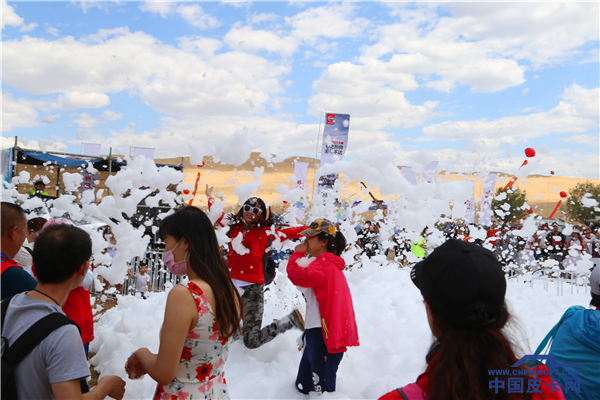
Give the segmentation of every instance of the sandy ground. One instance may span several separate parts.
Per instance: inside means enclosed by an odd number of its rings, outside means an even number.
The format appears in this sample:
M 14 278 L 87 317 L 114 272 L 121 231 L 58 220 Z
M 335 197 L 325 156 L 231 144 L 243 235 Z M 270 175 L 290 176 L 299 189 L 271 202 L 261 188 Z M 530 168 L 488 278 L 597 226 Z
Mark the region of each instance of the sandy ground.
M 214 162 L 209 158 L 205 158 L 205 165 L 201 168 L 191 164 L 188 157 L 184 158 L 156 159 L 156 163 L 171 164 L 183 164 L 187 177 L 184 182 L 193 185 L 199 172 L 201 175 L 198 190 L 193 204 L 202 207 L 207 206 L 204 190 L 206 182 L 215 186 L 215 193 L 223 197 L 226 202 L 227 212 L 237 208 L 237 197 L 234 192 L 235 186 L 253 180 L 252 173 L 256 167 L 264 167 L 265 171 L 260 179 L 263 185 L 255 195 L 259 196 L 272 206 L 274 212 L 280 212 L 285 205 L 277 200 L 281 197 L 274 188 L 286 184 L 291 190 L 294 177 L 294 160 L 309 163 L 307 183 L 307 193 L 311 195 L 313 186 L 314 158 L 296 157 L 286 159 L 282 162 L 269 164 L 257 153 L 253 153 L 249 160 L 238 167 Z M 528 203 L 539 216 L 548 217 L 560 199 L 559 192 L 564 190 L 568 193 L 579 182 L 589 181 L 596 184 L 600 184 L 600 179 L 586 179 L 573 177 L 532 175 L 526 179 L 517 181 L 517 186 L 526 191 Z M 57 169 L 53 167 L 34 166 L 18 164 L 18 171 L 27 170 L 31 175 L 31 179 L 45 175 L 50 179 L 47 190 L 50 195 L 57 195 L 56 183 L 63 187 L 62 176 L 64 172 L 74 173 L 77 169 L 71 168 L 61 169 L 61 176 L 57 177 Z M 362 200 L 370 200 L 369 194 L 363 194 L 360 182 L 353 180 L 342 188 L 341 199 Z M 475 179 L 474 175 L 467 175 L 442 172 L 437 178 L 454 180 Z M 109 173 L 101 172 L 97 189 L 107 192 L 104 182 Z M 499 179 L 495 187 L 504 186 L 511 176 L 498 172 Z M 476 180 L 475 185 L 476 202 L 481 195 L 481 184 Z M 33 185 L 19 185 L 19 192 L 25 193 L 32 189 Z M 378 188 L 369 188 L 377 199 L 387 200 L 379 195 Z M 560 209 L 556 217 L 565 218 Z
M 281 210 L 282 204 L 277 202 L 280 195 L 275 191 L 276 187 L 283 184 L 292 189 L 294 170 L 294 160 L 309 163 L 307 189 L 307 193 L 311 194 L 313 185 L 314 165 L 314 158 L 296 157 L 287 159 L 280 163 L 268 165 L 264 159 L 253 153 L 251 158 L 247 162 L 236 168 L 206 159 L 204 167 L 200 168 L 189 163 L 189 158 L 185 158 L 184 169 L 188 176 L 183 182 L 194 185 L 198 172 L 201 173 L 200 184 L 193 204 L 200 206 L 206 206 L 206 199 L 204 193 L 205 184 L 208 183 L 215 186 L 215 193 L 219 193 L 224 197 L 228 207 L 235 208 L 237 204 L 237 197 L 234 192 L 234 186 L 253 180 L 252 173 L 255 167 L 265 167 L 265 171 L 261 179 L 264 184 L 257 195 L 273 206 L 273 211 Z M 596 184 L 600 184 L 600 179 L 588 179 L 558 176 L 531 175 L 525 180 L 519 180 L 515 186 L 526 191 L 528 204 L 534 208 L 534 212 L 544 217 L 548 217 L 560 199 L 559 191 L 564 191 L 568 192 L 580 182 L 589 181 Z M 369 195 L 363 194 L 360 182 L 352 180 L 350 184 L 343 187 L 341 197 L 354 200 L 370 200 Z M 437 178 L 454 180 L 475 179 L 474 175 L 467 175 L 442 172 Z M 502 173 L 498 173 L 499 177 L 495 188 L 505 185 L 512 176 Z M 481 182 L 475 181 L 475 191 L 476 201 L 481 195 Z M 163 159 L 156 162 L 169 163 L 180 163 L 182 159 Z M 376 199 L 387 199 L 379 195 L 378 188 L 370 188 Z M 555 216 L 563 219 L 560 209 Z M 235 183 L 230 181 L 236 179 Z

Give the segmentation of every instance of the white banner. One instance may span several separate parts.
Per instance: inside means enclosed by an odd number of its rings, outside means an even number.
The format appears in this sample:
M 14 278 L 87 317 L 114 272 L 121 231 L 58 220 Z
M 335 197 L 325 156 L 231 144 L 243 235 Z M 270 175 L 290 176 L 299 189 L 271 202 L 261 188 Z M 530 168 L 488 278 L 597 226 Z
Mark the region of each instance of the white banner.
M 423 174 L 423 179 L 429 183 L 437 181 L 436 180 L 437 175 L 436 170 L 438 165 L 438 161 L 434 161 L 425 165 L 424 164 L 422 176 Z
M 307 175 L 309 163 L 295 161 L 295 180 L 293 188 L 299 188 L 303 190 L 306 190 Z
M 132 147 L 132 158 L 136 158 L 140 156 L 143 156 L 148 159 L 154 159 L 154 153 L 155 149 L 153 148 L 136 147 Z
M 414 185 L 416 185 L 418 181 L 418 175 L 414 172 L 412 168 L 410 167 L 403 166 L 401 171 L 403 176 L 405 177 L 408 182 Z
M 99 157 L 101 152 L 101 144 L 88 143 L 84 143 L 83 146 L 83 155 L 97 157 Z
M 491 225 L 491 218 L 492 216 L 491 205 L 497 180 L 497 174 L 489 174 L 482 183 L 482 194 L 480 211 L 479 216 L 479 224 L 487 226 L 487 225 Z
M 349 123 L 350 116 L 347 114 L 333 114 L 327 113 L 325 125 L 324 129 L 320 165 L 331 164 L 343 159 L 347 146 L 348 141 Z M 334 173 L 319 177 L 317 192 L 319 192 L 323 189 L 332 189 L 338 175 Z
M 475 213 L 475 194 L 474 192 L 475 184 L 474 182 L 469 180 L 468 183 L 469 183 L 471 196 L 470 198 L 466 200 L 466 203 L 465 222 L 468 224 L 472 224 L 474 223 Z

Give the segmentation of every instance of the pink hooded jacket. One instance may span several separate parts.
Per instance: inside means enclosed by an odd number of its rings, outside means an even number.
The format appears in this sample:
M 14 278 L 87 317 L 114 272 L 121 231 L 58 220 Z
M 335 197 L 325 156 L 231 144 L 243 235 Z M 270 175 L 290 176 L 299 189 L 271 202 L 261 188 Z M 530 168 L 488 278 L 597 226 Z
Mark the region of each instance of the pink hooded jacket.
M 328 252 L 321 255 L 306 268 L 298 266 L 297 260 L 306 256 L 305 252 L 295 251 L 288 261 L 287 270 L 288 276 L 293 284 L 303 287 L 312 287 L 319 306 L 324 340 L 329 353 L 338 353 L 345 352 L 348 346 L 360 346 L 351 294 L 343 271 L 345 267 L 345 261 L 340 257 Z

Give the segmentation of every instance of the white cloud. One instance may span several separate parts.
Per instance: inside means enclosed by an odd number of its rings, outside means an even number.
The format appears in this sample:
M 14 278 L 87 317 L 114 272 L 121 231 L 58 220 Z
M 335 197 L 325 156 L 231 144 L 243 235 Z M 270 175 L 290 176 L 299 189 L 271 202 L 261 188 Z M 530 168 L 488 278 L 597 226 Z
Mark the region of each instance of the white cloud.
M 17 127 L 33 127 L 39 125 L 38 119 L 38 112 L 29 100 L 23 98 L 15 99 L 10 93 L 4 92 L 2 94 L 2 108 L 1 112 L 2 116 L 2 131 L 8 132 Z
M 13 7 L 6 2 L 7 1 L 2 1 L 0 6 L 1 8 L 0 12 L 1 18 L 1 30 L 5 29 L 5 26 L 8 25 L 18 27 L 20 32 L 29 32 L 36 28 L 38 24 L 33 22 L 29 24 L 24 24 L 24 18 L 17 15 Z
M 285 57 L 290 57 L 296 50 L 301 41 L 291 36 L 280 37 L 274 32 L 264 30 L 255 30 L 250 26 L 241 26 L 237 24 L 224 36 L 223 40 L 234 50 L 257 52 L 264 49 L 270 53 L 278 53 Z
M 60 118 L 60 114 L 55 114 L 57 115 L 51 115 L 47 116 L 42 119 L 42 122 L 50 124 L 55 122 L 56 121 Z
M 55 27 L 49 27 L 46 29 L 46 33 L 47 32 L 54 36 L 59 36 L 60 30 L 59 30 Z
M 91 92 L 85 93 L 77 91 L 71 91 L 58 96 L 57 102 L 52 104 L 50 108 L 54 108 L 64 110 L 76 110 L 80 108 L 97 108 L 104 107 L 110 104 L 110 100 L 109 96 L 103 93 L 95 93 Z
M 367 65 L 358 66 L 348 62 L 341 62 L 330 65 L 323 74 L 313 85 L 314 95 L 308 100 L 312 115 L 318 115 L 321 111 L 334 112 L 341 110 L 352 115 L 351 125 L 355 128 L 365 130 L 378 130 L 388 126 L 401 127 L 407 128 L 423 124 L 428 120 L 439 115 L 434 112 L 438 102 L 426 101 L 421 105 L 413 105 L 405 97 L 403 91 L 416 89 L 418 84 L 412 75 L 399 73 L 394 74 L 388 63 L 374 60 Z
M 85 0 L 80 2 L 72 1 L 69 5 L 69 7 L 75 6 L 81 8 L 85 15 L 89 9 L 97 8 L 105 12 L 105 13 L 109 13 L 110 9 L 116 7 L 120 7 L 123 3 L 118 0 L 106 1 Z
M 77 123 L 80 127 L 81 128 L 85 129 L 89 129 L 93 128 L 96 124 L 101 123 L 105 123 L 105 121 L 99 119 L 87 113 L 80 113 L 78 119 L 74 119 L 73 122 Z
M 321 52 L 325 52 L 335 48 L 337 43 L 324 43 L 323 39 L 335 39 L 349 37 L 356 37 L 362 34 L 370 24 L 370 20 L 360 17 L 354 17 L 357 12 L 357 7 L 351 4 L 344 3 L 339 5 L 330 5 L 308 9 L 290 17 L 285 17 L 285 23 L 292 30 L 256 30 L 249 26 L 244 26 L 238 21 L 225 36 L 224 40 L 232 49 L 255 52 L 265 50 L 271 53 L 278 53 L 285 57 L 290 57 L 298 48 L 302 44 L 314 46 Z M 248 24 L 274 20 L 278 18 L 275 14 L 260 14 L 248 16 Z
M 1 3 L 1 28 L 4 29 L 6 25 L 16 26 L 14 27 L 20 26 L 24 23 L 24 19 L 16 14 L 13 7 L 3 0 Z
M 427 126 L 422 130 L 424 138 L 431 140 L 481 140 L 490 143 L 521 143 L 533 138 L 554 134 L 572 132 L 584 132 L 599 125 L 599 88 L 587 89 L 574 84 L 564 90 L 562 97 L 566 101 L 560 101 L 556 107 L 546 112 L 540 112 L 527 115 L 506 117 L 493 120 L 484 119 L 464 121 L 449 121 Z
M 368 19 L 360 17 L 352 18 L 357 12 L 357 6 L 347 3 L 343 3 L 338 5 L 331 5 L 309 9 L 294 16 L 285 18 L 287 24 L 293 28 L 292 35 L 310 43 L 319 37 L 323 37 L 333 39 L 345 37 L 356 37 L 363 33 L 370 24 Z
M 256 14 L 258 13 L 254 13 L 247 16 L 247 23 L 252 24 L 259 24 L 265 22 L 272 22 L 278 20 L 280 17 L 273 13 L 264 13 Z
M 178 38 L 179 44 L 179 48 L 188 53 L 196 53 L 204 59 L 209 59 L 215 55 L 213 54 L 223 46 L 222 42 L 216 39 L 203 37 L 189 37 L 186 36 Z
M 67 148 L 66 144 L 59 141 L 51 141 L 43 139 L 26 140 L 21 138 L 17 138 L 17 143 L 19 147 L 34 150 L 41 150 L 48 151 L 63 152 Z M 15 142 L 14 137 L 8 137 L 2 136 L 2 148 L 13 147 Z
M 529 93 L 530 89 L 528 88 L 526 88 L 522 90 L 522 95 L 525 96 Z
M 379 27 L 375 32 L 378 43 L 364 48 L 360 60 L 364 65 L 374 59 L 391 58 L 390 63 L 395 62 L 398 72 L 422 75 L 427 81 L 426 86 L 442 92 L 450 92 L 459 85 L 469 85 L 472 92 L 495 92 L 525 83 L 524 73 L 527 67 L 519 64 L 519 60 L 529 60 L 534 68 L 554 62 L 562 62 L 576 55 L 579 47 L 588 42 L 597 40 L 598 24 L 598 5 L 594 3 L 553 3 L 547 7 L 545 3 L 511 3 L 467 2 L 469 3 L 420 4 L 416 7 L 390 3 L 394 14 L 403 22 Z
M 176 7 L 176 3 L 162 2 L 146 1 L 139 6 L 141 11 L 159 14 L 162 18 L 166 18 L 173 14 L 177 14 L 191 25 L 203 29 L 215 28 L 221 25 L 218 19 L 210 15 L 206 14 L 201 6 L 197 4 L 181 4 Z
M 586 145 L 598 147 L 599 141 L 599 139 L 597 135 L 587 134 L 583 134 L 579 135 L 573 135 L 566 138 L 557 139 L 560 140 L 558 141 L 573 143 L 571 142 L 584 144 Z
M 529 59 L 535 68 L 552 62 L 557 63 L 562 62 L 576 54 L 576 49 L 591 40 L 598 41 L 599 17 L 599 3 L 570 2 L 556 3 L 502 3 L 480 2 L 478 3 L 448 3 L 448 9 L 453 13 L 453 18 L 443 18 L 442 28 L 455 34 L 459 32 L 468 40 L 482 41 L 491 46 L 489 51 L 498 51 L 505 56 L 517 59 Z
M 33 22 L 27 25 L 23 24 L 19 29 L 19 31 L 24 32 L 29 32 L 36 28 L 38 25 L 37 23 L 33 23 Z
M 135 128 L 135 123 L 131 122 L 129 122 L 129 125 L 133 128 Z
M 123 114 L 110 110 L 105 110 L 101 115 L 100 117 L 105 119 L 109 121 L 114 121 L 119 120 L 123 118 Z
M 101 31 L 77 41 L 72 37 L 65 37 L 53 41 L 25 36 L 18 40 L 8 40 L 3 43 L 3 78 L 6 84 L 34 95 L 77 92 L 84 93 L 117 93 L 127 89 L 136 91 L 141 99 L 157 111 L 179 116 L 252 114 L 263 110 L 266 103 L 283 90 L 280 81 L 291 67 L 251 54 L 236 51 L 217 54 L 207 59 L 207 54 L 200 52 L 190 52 L 162 43 L 155 38 L 142 32 L 129 33 L 125 28 Z M 245 99 L 250 99 L 256 108 L 250 108 Z M 23 65 L 36 65 L 37 68 L 22 68 Z
M 205 14 L 203 9 L 199 5 L 195 4 L 193 5 L 180 5 L 177 9 L 177 13 L 190 24 L 197 27 L 201 29 L 206 29 L 218 27 L 220 23 L 217 19 L 209 15 Z
M 141 11 L 155 13 L 160 14 L 161 18 L 166 18 L 171 14 L 172 14 L 176 7 L 176 3 L 172 2 L 144 1 L 146 2 L 141 3 L 139 7 Z

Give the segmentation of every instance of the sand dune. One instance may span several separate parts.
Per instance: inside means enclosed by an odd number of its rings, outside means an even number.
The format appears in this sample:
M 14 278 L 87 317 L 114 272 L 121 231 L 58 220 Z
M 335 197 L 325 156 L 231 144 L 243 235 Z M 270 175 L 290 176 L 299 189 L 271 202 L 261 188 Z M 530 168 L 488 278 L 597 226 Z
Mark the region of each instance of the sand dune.
M 194 204 L 201 206 L 207 205 L 204 193 L 204 184 L 209 183 L 215 186 L 215 193 L 220 193 L 225 199 L 227 205 L 231 210 L 237 206 L 237 197 L 234 192 L 234 186 L 253 180 L 251 173 L 255 167 L 264 167 L 265 171 L 261 179 L 264 184 L 256 195 L 261 197 L 267 202 L 272 204 L 274 210 L 280 210 L 283 205 L 276 202 L 281 196 L 274 190 L 278 186 L 283 184 L 292 189 L 294 169 L 294 160 L 309 163 L 307 190 L 310 196 L 313 185 L 314 165 L 314 158 L 298 157 L 289 158 L 279 163 L 267 165 L 266 161 L 255 152 L 247 162 L 236 168 L 231 166 L 213 162 L 210 158 L 205 159 L 205 167 L 199 168 L 189 163 L 189 158 L 184 159 L 184 170 L 189 176 L 183 182 L 193 184 L 199 171 L 201 174 L 200 185 Z M 560 199 L 559 191 L 564 191 L 568 192 L 580 182 L 588 180 L 596 184 L 600 183 L 600 179 L 588 179 L 558 176 L 531 175 L 526 180 L 519 180 L 515 186 L 526 191 L 528 204 L 533 207 L 534 212 L 544 217 L 548 217 Z M 369 194 L 363 194 L 362 187 L 359 181 L 352 180 L 350 184 L 342 188 L 342 198 L 357 200 L 370 200 Z M 474 175 L 468 175 L 442 172 L 438 177 L 444 179 L 456 180 L 475 179 Z M 499 178 L 496 187 L 504 186 L 512 176 L 504 173 L 498 173 Z M 475 182 L 475 189 L 476 200 L 481 197 L 481 182 Z M 157 160 L 157 162 L 172 163 L 180 163 L 182 158 Z M 376 198 L 386 200 L 379 193 L 379 188 L 370 188 Z M 555 216 L 564 218 L 560 210 Z
M 187 177 L 184 182 L 194 185 L 198 172 L 201 172 L 200 184 L 193 204 L 203 208 L 207 206 L 204 190 L 206 182 L 215 186 L 215 193 L 223 197 L 226 202 L 226 210 L 231 211 L 237 208 L 238 199 L 233 190 L 237 185 L 253 180 L 252 173 L 256 167 L 266 168 L 260 180 L 264 183 L 256 194 L 272 205 L 273 211 L 280 212 L 285 205 L 277 200 L 281 197 L 274 189 L 282 184 L 292 189 L 295 160 L 309 163 L 307 189 L 308 195 L 312 194 L 315 159 L 307 157 L 292 157 L 278 163 L 268 163 L 257 153 L 252 153 L 251 157 L 244 163 L 238 167 L 215 162 L 208 156 L 205 160 L 205 165 L 201 168 L 190 163 L 189 157 L 183 157 L 164 159 L 156 159 L 156 163 L 169 164 L 183 164 Z M 527 192 L 527 201 L 537 214 L 547 218 L 560 199 L 559 192 L 564 190 L 568 193 L 579 182 L 589 181 L 596 184 L 600 184 L 600 179 L 588 179 L 559 176 L 530 175 L 527 179 L 517 181 L 517 186 Z M 31 173 L 32 180 L 37 175 L 47 175 L 51 182 L 47 189 L 50 195 L 56 195 L 60 190 L 56 190 L 57 180 L 56 168 L 18 164 L 18 171 L 26 170 Z M 360 182 L 353 180 L 343 187 L 341 198 L 356 200 L 370 200 L 369 195 L 363 193 Z M 437 178 L 454 180 L 475 179 L 475 175 L 470 175 L 442 172 Z M 107 194 L 105 183 L 108 172 L 100 172 L 98 190 L 104 189 L 103 195 Z M 498 173 L 499 177 L 496 187 L 504 186 L 511 176 L 503 173 Z M 476 180 L 475 185 L 476 202 L 481 195 L 481 184 Z M 19 185 L 19 192 L 25 193 L 32 189 L 33 185 Z M 380 195 L 378 188 L 369 188 L 377 199 L 387 200 Z M 61 168 L 61 174 L 65 172 L 73 173 L 78 170 L 71 168 Z M 64 187 L 62 175 L 58 181 L 60 188 Z M 565 218 L 560 210 L 556 216 L 560 218 Z

